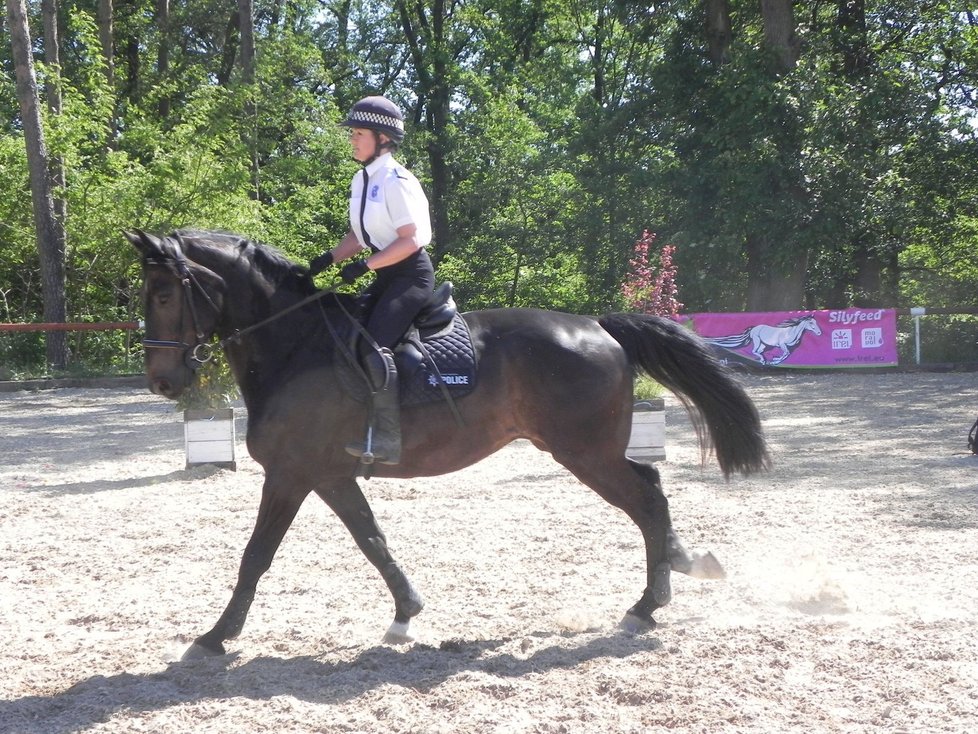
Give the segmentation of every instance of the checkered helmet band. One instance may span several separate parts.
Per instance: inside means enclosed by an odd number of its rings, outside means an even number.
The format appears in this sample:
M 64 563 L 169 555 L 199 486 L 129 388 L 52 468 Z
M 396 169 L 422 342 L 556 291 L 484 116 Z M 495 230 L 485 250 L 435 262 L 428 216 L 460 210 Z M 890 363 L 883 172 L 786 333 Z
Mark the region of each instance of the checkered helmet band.
M 357 122 L 384 126 L 404 131 L 404 124 L 402 120 L 390 115 L 364 110 L 352 109 L 348 116 L 347 125 Z

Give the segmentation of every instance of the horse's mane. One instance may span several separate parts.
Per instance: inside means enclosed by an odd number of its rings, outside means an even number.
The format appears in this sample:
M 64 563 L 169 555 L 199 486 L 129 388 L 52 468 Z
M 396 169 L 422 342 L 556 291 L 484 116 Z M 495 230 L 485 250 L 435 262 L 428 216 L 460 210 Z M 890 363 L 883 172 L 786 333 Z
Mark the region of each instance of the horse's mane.
M 232 253 L 247 259 L 260 275 L 277 288 L 284 288 L 300 294 L 310 294 L 315 291 L 315 286 L 309 276 L 307 268 L 291 261 L 280 251 L 274 247 L 256 242 L 236 234 L 220 231 L 186 229 L 174 232 L 172 236 L 183 241 L 191 240 L 198 247 Z
M 813 315 L 806 315 L 804 316 L 796 317 L 792 317 L 784 320 L 777 324 L 778 327 L 792 327 L 798 325 L 804 321 L 811 319 Z

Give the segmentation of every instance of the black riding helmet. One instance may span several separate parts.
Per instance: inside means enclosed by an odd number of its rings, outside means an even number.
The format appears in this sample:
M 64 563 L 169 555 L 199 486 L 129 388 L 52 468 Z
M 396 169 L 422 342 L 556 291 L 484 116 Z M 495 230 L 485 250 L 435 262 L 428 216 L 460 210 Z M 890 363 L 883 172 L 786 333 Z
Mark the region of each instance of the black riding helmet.
M 386 134 L 395 144 L 400 145 L 404 139 L 404 118 L 399 108 L 389 100 L 382 96 L 368 96 L 355 103 L 345 119 L 340 125 L 346 127 L 367 129 Z

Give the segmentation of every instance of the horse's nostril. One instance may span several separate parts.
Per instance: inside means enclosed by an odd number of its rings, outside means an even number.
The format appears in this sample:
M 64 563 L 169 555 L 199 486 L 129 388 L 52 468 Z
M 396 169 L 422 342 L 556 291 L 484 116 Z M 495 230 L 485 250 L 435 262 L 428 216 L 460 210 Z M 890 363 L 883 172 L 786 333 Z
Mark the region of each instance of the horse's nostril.
M 154 394 L 161 395 L 165 397 L 169 396 L 172 390 L 172 387 L 169 381 L 164 378 L 159 378 L 151 381 L 151 390 Z

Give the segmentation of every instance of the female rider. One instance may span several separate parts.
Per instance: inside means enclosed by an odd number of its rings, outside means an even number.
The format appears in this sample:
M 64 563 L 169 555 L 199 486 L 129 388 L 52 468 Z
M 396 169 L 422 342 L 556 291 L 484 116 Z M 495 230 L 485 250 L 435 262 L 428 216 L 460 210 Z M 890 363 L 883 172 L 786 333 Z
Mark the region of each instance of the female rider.
M 342 267 L 340 277 L 350 284 L 369 271 L 376 272 L 376 279 L 365 291 L 373 307 L 365 327 L 378 349 L 362 342 L 362 360 L 373 389 L 374 421 L 369 444 L 347 446 L 347 452 L 389 465 L 400 462 L 400 430 L 397 374 L 391 350 L 432 295 L 434 283 L 433 265 L 425 249 L 432 237 L 427 199 L 417 178 L 392 157 L 404 139 L 403 115 L 396 105 L 382 96 L 369 96 L 357 102 L 341 125 L 349 128 L 353 156 L 364 168 L 352 179 L 350 201 L 350 230 L 337 246 L 310 261 L 310 275 L 315 276 L 331 265 L 369 250 L 367 257 L 353 260 Z

